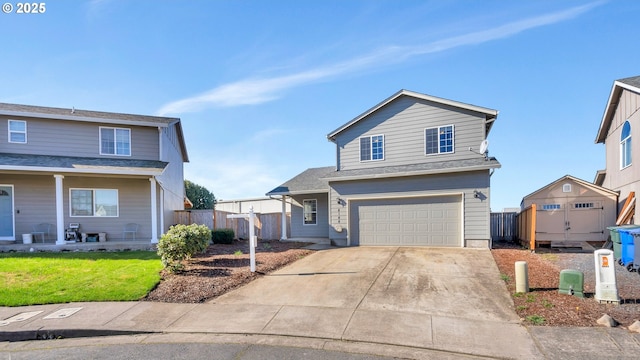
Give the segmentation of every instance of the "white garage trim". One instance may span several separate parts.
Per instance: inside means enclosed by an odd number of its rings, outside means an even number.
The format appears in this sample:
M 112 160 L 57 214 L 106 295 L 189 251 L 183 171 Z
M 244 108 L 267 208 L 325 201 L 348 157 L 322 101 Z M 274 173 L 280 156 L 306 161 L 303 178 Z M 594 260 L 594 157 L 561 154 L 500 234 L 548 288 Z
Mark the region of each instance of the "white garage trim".
M 355 197 L 350 197 L 346 199 L 347 204 L 347 213 L 349 217 L 347 223 L 347 246 L 351 246 L 351 236 L 352 232 L 351 226 L 353 218 L 351 218 L 352 212 L 352 202 L 376 200 L 394 200 L 401 199 L 424 198 L 430 198 L 458 196 L 460 197 L 460 206 L 458 210 L 460 217 L 459 230 L 460 228 L 460 238 L 458 244 L 460 247 L 464 247 L 465 231 L 464 223 L 465 215 L 464 209 L 465 205 L 464 198 L 465 200 L 465 192 L 444 192 L 440 193 L 416 194 L 391 196 L 387 195 Z

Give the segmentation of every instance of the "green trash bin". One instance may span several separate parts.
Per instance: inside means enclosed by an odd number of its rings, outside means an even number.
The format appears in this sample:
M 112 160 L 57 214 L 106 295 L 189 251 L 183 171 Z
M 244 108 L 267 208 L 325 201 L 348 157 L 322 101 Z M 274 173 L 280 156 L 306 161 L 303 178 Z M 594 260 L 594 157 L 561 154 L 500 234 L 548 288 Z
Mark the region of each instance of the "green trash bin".
M 614 255 L 614 259 L 620 264 L 621 256 L 621 245 L 622 243 L 619 231 L 617 230 L 622 229 L 627 229 L 627 230 L 640 228 L 640 225 L 621 225 L 619 226 L 611 226 L 606 228 L 610 231 L 610 236 L 613 246 Z

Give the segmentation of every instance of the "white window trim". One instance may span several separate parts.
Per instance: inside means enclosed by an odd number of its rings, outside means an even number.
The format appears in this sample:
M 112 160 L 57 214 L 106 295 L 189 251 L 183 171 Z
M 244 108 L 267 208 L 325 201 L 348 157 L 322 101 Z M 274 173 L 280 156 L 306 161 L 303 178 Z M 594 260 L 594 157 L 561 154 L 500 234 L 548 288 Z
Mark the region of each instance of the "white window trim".
M 562 192 L 564 193 L 568 193 L 572 192 L 572 188 L 571 184 L 563 184 L 562 188 Z
M 454 123 L 449 125 L 435 126 L 431 127 L 427 127 L 423 129 L 423 152 L 425 156 L 434 156 L 448 154 L 455 154 L 455 134 L 456 132 Z M 446 127 L 452 127 L 452 152 L 440 152 L 439 137 L 438 140 L 438 153 L 427 154 L 426 146 L 427 142 L 426 135 L 426 129 L 437 129 L 438 135 L 441 128 Z
M 303 226 L 317 226 L 318 222 L 318 203 L 317 199 L 303 199 L 302 206 L 302 222 Z M 316 216 L 315 219 L 315 223 L 311 224 L 309 224 L 305 223 L 305 202 L 307 202 L 308 201 L 315 201 L 316 206 L 316 210 L 315 212 Z
M 23 144 L 27 144 L 27 121 L 21 120 L 17 120 L 9 119 L 7 123 L 8 129 L 8 142 L 10 143 Z M 11 130 L 11 123 L 14 122 L 19 122 L 24 123 L 24 126 L 25 130 L 23 131 L 19 131 Z M 11 141 L 11 134 L 13 133 L 20 134 L 24 134 L 25 139 L 24 142 L 15 141 Z
M 542 206 L 542 210 L 545 211 L 551 211 L 560 210 L 562 209 L 562 205 L 557 203 L 554 203 L 550 204 L 543 204 Z M 552 206 L 555 208 L 546 208 L 549 207 Z M 557 209 L 556 207 L 557 205 Z
M 94 188 L 69 188 L 69 216 L 75 218 L 119 218 L 119 193 L 118 189 Z M 110 190 L 116 192 L 116 216 L 96 216 L 95 213 L 96 212 L 95 205 L 96 205 L 95 198 L 95 190 Z M 73 209 L 72 198 L 71 194 L 72 190 L 87 190 L 92 192 L 93 204 L 94 208 L 92 209 L 93 215 L 73 215 Z
M 620 140 L 619 144 L 620 158 L 620 170 L 626 169 L 632 165 L 632 159 L 625 167 L 624 161 L 625 157 L 623 145 L 626 144 L 625 147 L 631 145 L 632 134 L 631 131 L 629 136 L 625 138 Z M 628 121 L 629 120 L 625 120 L 621 129 L 621 132 L 624 127 L 624 126 Z M 627 141 L 629 141 L 628 145 Z
M 130 157 L 132 156 L 132 152 L 131 129 L 129 128 L 109 127 L 103 126 L 99 126 L 99 151 L 100 155 L 117 156 Z M 116 130 L 127 130 L 128 132 L 129 154 L 117 154 L 116 148 L 117 143 L 115 134 Z M 112 154 L 103 152 L 102 143 L 102 129 L 109 129 L 113 130 L 114 134 L 114 153 Z
M 378 135 L 374 135 L 362 136 L 358 138 L 359 160 L 362 164 L 364 162 L 381 161 L 385 160 L 385 155 L 386 151 L 385 147 L 385 138 L 384 134 L 376 134 Z M 380 159 L 373 159 L 373 142 L 372 138 L 374 137 L 378 137 L 379 136 L 383 137 L 382 138 L 382 158 Z M 360 143 L 360 139 L 362 139 L 363 138 L 369 138 L 370 153 L 371 157 L 369 160 L 362 160 L 362 149 Z

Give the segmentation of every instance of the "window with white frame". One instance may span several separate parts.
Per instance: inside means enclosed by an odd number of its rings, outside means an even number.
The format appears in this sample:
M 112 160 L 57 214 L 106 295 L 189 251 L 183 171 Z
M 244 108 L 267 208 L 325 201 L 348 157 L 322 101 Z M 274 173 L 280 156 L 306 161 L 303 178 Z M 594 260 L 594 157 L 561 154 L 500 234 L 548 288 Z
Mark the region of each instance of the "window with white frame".
M 130 129 L 122 128 L 100 127 L 100 155 L 106 155 L 131 156 L 131 134 Z
M 380 160 L 384 160 L 384 135 L 376 135 L 374 136 L 366 136 L 360 138 L 360 160 L 363 161 Z
M 552 210 L 556 210 L 561 209 L 561 205 L 559 204 L 543 204 L 542 209 L 543 210 L 548 211 Z
M 571 184 L 563 184 L 562 188 L 562 192 L 566 193 L 570 193 L 572 190 Z
M 425 129 L 425 155 L 432 155 L 450 153 L 454 152 L 454 125 L 447 125 L 449 126 L 444 126 Z
M 27 143 L 27 122 L 19 120 L 8 120 L 8 141 L 11 143 Z
M 317 225 L 317 199 L 308 199 L 303 201 L 303 225 Z
M 631 165 L 632 161 L 632 154 L 631 133 L 631 129 L 629 121 L 626 121 L 622 127 L 620 144 L 621 164 L 621 169 L 625 168 Z
M 575 203 L 574 206 L 575 209 L 585 209 L 594 208 L 594 203 L 590 202 L 587 202 L 583 203 Z
M 119 217 L 118 190 L 114 189 L 70 189 L 70 216 L 75 217 Z

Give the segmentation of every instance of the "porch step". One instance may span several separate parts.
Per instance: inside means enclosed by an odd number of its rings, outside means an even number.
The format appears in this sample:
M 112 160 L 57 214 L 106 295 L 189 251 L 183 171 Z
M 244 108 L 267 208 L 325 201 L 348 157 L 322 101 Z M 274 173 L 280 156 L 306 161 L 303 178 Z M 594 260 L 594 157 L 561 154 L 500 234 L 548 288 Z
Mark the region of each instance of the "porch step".
M 340 247 L 346 247 L 347 245 L 347 240 L 345 239 L 332 239 L 331 242 L 332 245 Z

